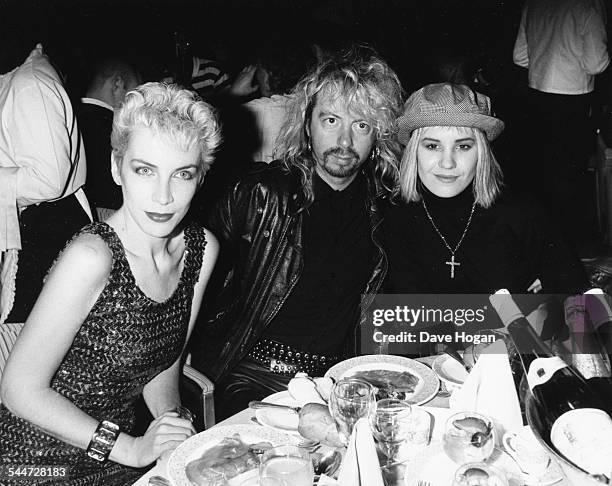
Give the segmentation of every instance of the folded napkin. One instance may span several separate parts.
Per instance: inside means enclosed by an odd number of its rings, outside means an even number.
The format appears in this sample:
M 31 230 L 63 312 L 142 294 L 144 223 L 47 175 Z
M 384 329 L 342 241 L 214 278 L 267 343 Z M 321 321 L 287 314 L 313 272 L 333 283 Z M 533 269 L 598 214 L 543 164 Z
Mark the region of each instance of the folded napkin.
M 471 411 L 483 414 L 493 420 L 497 433 L 497 441 L 501 443 L 501 438 L 506 431 L 519 429 L 523 424 L 520 407 L 508 358 L 507 348 L 503 340 L 498 340 L 484 348 L 476 364 L 463 384 L 452 395 L 449 400 L 451 410 L 458 412 L 463 411 Z
M 318 486 L 339 486 L 340 484 L 339 482 L 334 479 L 329 477 L 324 474 L 322 474 L 319 479 L 317 483 Z
M 365 418 L 361 418 L 356 423 L 350 438 L 348 447 L 338 475 L 338 483 L 343 486 L 383 486 L 384 484 L 374 441 L 371 431 L 369 421 Z

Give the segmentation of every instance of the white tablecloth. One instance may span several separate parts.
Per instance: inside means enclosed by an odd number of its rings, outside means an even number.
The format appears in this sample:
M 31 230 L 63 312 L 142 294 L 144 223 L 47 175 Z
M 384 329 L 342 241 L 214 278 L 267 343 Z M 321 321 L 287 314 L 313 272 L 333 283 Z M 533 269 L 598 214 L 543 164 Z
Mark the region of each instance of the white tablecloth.
M 254 410 L 246 409 L 221 422 L 214 426 L 223 425 L 248 424 L 251 423 L 251 418 L 255 416 Z M 150 476 L 158 475 L 167 478 L 167 459 L 159 462 L 156 466 L 138 480 L 133 486 L 148 486 L 148 480 Z M 435 397 L 427 403 L 427 406 L 444 408 L 448 408 L 448 398 Z M 420 358 L 418 360 L 430 366 L 436 356 Z
M 447 416 L 451 413 L 448 409 L 449 405 L 447 397 L 442 397 L 436 396 L 423 406 L 427 407 L 434 417 L 435 421 L 432 436 L 440 438 Z M 227 425 L 246 424 L 253 423 L 250 419 L 256 415 L 253 410 L 246 409 L 223 421 L 216 425 Z M 152 469 L 135 483 L 134 486 L 148 486 L 148 478 L 152 476 L 157 475 L 167 478 L 167 459 L 160 462 Z M 431 357 L 419 358 L 419 360 L 430 366 L 436 356 Z M 570 486 L 568 482 L 564 480 L 555 484 L 555 486 Z M 401 480 L 393 484 L 402 484 L 404 480 Z

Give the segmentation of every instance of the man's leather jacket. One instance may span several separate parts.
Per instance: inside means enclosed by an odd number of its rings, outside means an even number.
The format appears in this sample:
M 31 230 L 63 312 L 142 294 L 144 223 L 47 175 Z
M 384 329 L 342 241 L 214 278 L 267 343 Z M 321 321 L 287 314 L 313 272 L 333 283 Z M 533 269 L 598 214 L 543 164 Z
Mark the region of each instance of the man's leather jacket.
M 224 260 L 230 268 L 212 310 L 208 310 L 206 328 L 197 331 L 191 344 L 192 364 L 216 381 L 232 370 L 235 365 L 246 356 L 280 309 L 302 273 L 303 260 L 302 213 L 300 209 L 303 194 L 297 174 L 287 172 L 278 160 L 269 164 L 258 164 L 252 172 L 234 185 L 216 206 L 208 225 L 219 239 L 222 252 L 217 271 L 224 273 Z M 382 219 L 379 204 L 383 195 L 369 170 L 363 168 L 367 182 L 367 205 L 375 251 L 372 264 L 373 270 L 363 293 L 373 295 L 379 290 L 387 271 L 387 259 L 380 242 L 381 223 Z M 357 325 L 351 342 L 347 344 L 347 353 L 354 354 L 358 351 L 359 330 Z

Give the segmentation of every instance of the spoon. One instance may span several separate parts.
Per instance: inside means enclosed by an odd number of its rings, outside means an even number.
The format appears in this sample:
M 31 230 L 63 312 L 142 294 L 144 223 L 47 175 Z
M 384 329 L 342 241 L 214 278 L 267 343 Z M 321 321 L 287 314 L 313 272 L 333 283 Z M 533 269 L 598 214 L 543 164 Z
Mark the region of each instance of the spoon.
M 250 401 L 248 405 L 249 408 L 256 409 L 269 408 L 280 409 L 297 413 L 301 410 L 301 407 L 297 407 L 291 406 L 272 403 L 260 401 Z

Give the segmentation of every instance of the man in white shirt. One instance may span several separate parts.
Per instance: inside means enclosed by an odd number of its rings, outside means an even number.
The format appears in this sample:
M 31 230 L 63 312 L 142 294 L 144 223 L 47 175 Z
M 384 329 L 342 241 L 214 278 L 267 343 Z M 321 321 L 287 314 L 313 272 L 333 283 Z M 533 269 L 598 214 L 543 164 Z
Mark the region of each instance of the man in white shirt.
M 0 251 L 2 255 L 0 309 L 0 323 L 12 307 L 7 321 L 20 322 L 26 319 L 41 289 L 44 276 L 54 259 L 73 233 L 92 220 L 90 207 L 82 187 L 85 183 L 86 173 L 84 148 L 70 101 L 58 73 L 44 53 L 39 43 L 23 64 L 0 78 Z
M 576 212 L 584 209 L 586 195 L 581 195 L 577 192 L 585 172 L 590 151 L 594 148 L 594 131 L 591 127 L 590 117 L 595 75 L 605 70 L 609 63 L 609 55 L 607 50 L 606 13 L 602 0 L 527 0 L 523 8 L 521 20 L 514 48 L 513 57 L 515 64 L 528 69 L 528 80 L 529 90 L 526 110 L 528 115 L 527 140 L 531 157 L 528 161 L 534 193 L 556 209 L 561 209 L 562 217 L 575 219 Z

